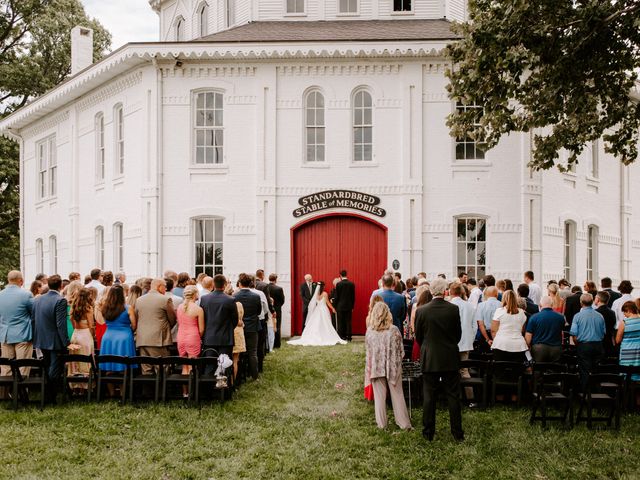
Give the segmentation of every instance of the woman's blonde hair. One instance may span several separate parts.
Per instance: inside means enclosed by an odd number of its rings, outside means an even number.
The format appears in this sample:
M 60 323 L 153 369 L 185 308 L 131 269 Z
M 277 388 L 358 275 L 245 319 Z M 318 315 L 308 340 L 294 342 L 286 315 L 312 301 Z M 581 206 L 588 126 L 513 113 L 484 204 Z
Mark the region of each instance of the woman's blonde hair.
M 369 308 L 365 323 L 366 323 L 366 327 L 367 329 L 372 328 L 371 317 L 371 313 L 375 305 L 380 302 L 383 302 L 383 298 L 379 295 L 374 295 L 370 300 Z
M 515 292 L 511 290 L 508 290 L 503 293 L 502 301 L 502 305 L 506 310 L 508 314 L 517 314 L 519 311 L 518 300 L 517 296 Z
M 196 301 L 198 296 L 198 290 L 196 286 L 190 285 L 184 288 L 183 294 L 184 302 L 181 304 L 184 305 L 184 311 L 187 311 L 190 304 Z
M 383 302 L 377 302 L 373 307 L 369 315 L 371 328 L 374 330 L 379 331 L 388 330 L 392 326 L 393 322 L 393 318 L 388 306 Z
M 65 297 L 70 305 L 74 301 L 79 291 L 81 291 L 85 286 L 79 281 L 74 281 L 68 284 L 65 291 Z

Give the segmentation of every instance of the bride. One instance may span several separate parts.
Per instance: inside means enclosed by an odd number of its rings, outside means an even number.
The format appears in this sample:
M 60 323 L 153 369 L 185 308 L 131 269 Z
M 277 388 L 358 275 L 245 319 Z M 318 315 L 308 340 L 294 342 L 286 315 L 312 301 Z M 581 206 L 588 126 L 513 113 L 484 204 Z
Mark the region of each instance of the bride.
M 324 283 L 320 282 L 317 285 L 314 296 L 309 303 L 306 325 L 302 334 L 299 339 L 289 341 L 288 343 L 293 345 L 312 346 L 326 346 L 338 344 L 346 344 L 347 342 L 341 339 L 332 325 L 330 311 L 335 312 L 334 308 L 329 302 L 327 293 L 323 291 Z

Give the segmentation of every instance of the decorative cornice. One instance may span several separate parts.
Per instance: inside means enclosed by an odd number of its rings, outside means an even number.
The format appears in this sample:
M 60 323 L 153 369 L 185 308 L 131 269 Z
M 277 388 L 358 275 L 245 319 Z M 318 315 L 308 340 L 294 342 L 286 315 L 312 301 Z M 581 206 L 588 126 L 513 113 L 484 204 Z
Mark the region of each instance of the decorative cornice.
M 78 111 L 84 111 L 138 84 L 142 82 L 142 71 L 137 71 L 100 89 L 96 92 L 80 100 L 77 104 Z
M 163 226 L 162 231 L 163 236 L 189 236 L 189 227 L 185 225 L 166 225 L 168 226 Z
M 425 65 L 424 72 L 426 74 L 444 74 L 447 68 L 451 66 L 450 62 L 433 62 Z
M 523 184 L 522 191 L 524 194 L 532 195 L 536 195 L 537 196 L 542 195 L 543 189 L 542 185 L 538 184 L 528 183 L 524 185 Z
M 377 99 L 375 102 L 377 108 L 401 108 L 402 106 L 402 99 L 386 98 L 380 98 L 382 99 Z
M 383 75 L 396 75 L 400 73 L 401 69 L 401 64 L 340 64 L 338 65 L 295 65 L 277 66 L 277 75 L 284 76 L 360 76 Z
M 165 65 L 161 67 L 162 76 L 166 78 L 172 78 L 176 77 L 180 78 L 223 77 L 239 77 L 254 76 L 258 67 L 252 66 L 215 65 L 196 65 L 179 68 L 174 66 Z
M 278 109 L 298 109 L 302 108 L 302 101 L 299 99 L 278 99 L 276 103 L 277 110 Z
M 46 118 L 36 123 L 27 129 L 24 130 L 23 135 L 26 138 L 36 136 L 48 130 L 69 119 L 70 114 L 69 110 L 65 110 L 54 115 Z
M 632 244 L 631 242 L 632 248 L 636 249 L 640 249 L 640 240 L 632 240 Z
M 449 223 L 433 224 L 428 224 L 423 226 L 423 233 L 453 233 L 453 222 Z
M 495 233 L 522 233 L 522 224 L 503 224 L 497 223 L 495 224 L 490 222 L 488 224 L 490 232 Z
M 599 243 L 615 245 L 617 246 L 621 245 L 621 239 L 619 236 L 609 235 L 599 234 L 598 237 L 598 241 Z M 634 243 L 638 243 L 638 247 L 636 248 L 640 248 L 640 242 L 638 241 L 634 241 Z
M 428 91 L 423 94 L 422 99 L 423 103 L 447 103 L 451 102 L 446 92 L 428 92 Z
M 256 232 L 256 226 L 252 224 L 241 224 L 227 225 L 225 222 L 224 227 L 224 233 L 228 235 L 254 235 Z
M 564 235 L 564 229 L 561 227 L 548 226 L 544 226 L 543 231 L 544 235 L 558 237 L 563 237 Z
M 227 105 L 254 105 L 256 102 L 256 96 L 246 95 L 231 95 L 225 97 L 225 101 Z
M 290 186 L 284 187 L 262 186 L 258 186 L 257 191 L 257 195 L 268 196 L 304 196 L 321 190 L 344 189 L 354 190 L 360 192 L 376 195 L 422 195 L 422 185 L 416 184 L 414 185 L 386 185 L 382 186 L 378 185 L 370 186 L 326 186 L 326 188 L 321 189 L 309 186 L 303 187 Z

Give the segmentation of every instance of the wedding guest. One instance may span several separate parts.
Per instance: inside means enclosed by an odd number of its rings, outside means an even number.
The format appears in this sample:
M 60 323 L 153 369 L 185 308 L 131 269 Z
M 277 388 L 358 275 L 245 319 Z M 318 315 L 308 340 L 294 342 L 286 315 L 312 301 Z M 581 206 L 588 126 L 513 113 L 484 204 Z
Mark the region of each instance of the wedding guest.
M 28 359 L 32 357 L 33 349 L 33 333 L 31 316 L 34 301 L 31 293 L 23 289 L 24 279 L 21 272 L 12 269 L 7 276 L 7 286 L 0 293 L 0 357 L 11 359 Z M 12 367 L 2 366 L 0 376 L 10 376 Z M 30 367 L 22 367 L 20 371 L 23 376 L 29 376 Z
M 83 283 L 85 287 L 89 287 L 88 286 L 91 281 L 92 280 L 90 275 L 85 275 Z
M 35 276 L 35 280 L 40 281 L 43 285 L 47 285 L 48 283 L 48 277 L 47 275 L 43 273 L 40 273 Z
M 114 277 L 112 272 L 110 271 L 104 271 L 102 274 L 102 278 L 101 280 L 102 284 L 106 287 L 111 287 L 114 283 Z
M 71 282 L 77 283 L 80 287 L 76 294 L 72 296 L 70 307 L 70 315 L 73 326 L 73 332 L 68 349 L 69 353 L 89 356 L 93 356 L 94 352 L 94 337 L 92 332 L 94 329 L 94 310 L 93 295 L 91 290 L 84 288 L 80 282 Z M 88 376 L 90 372 L 90 365 L 80 362 L 72 362 L 68 364 L 68 375 L 77 375 Z M 86 390 L 89 386 L 87 383 L 70 383 L 70 388 L 76 391 Z
M 622 311 L 622 306 L 628 301 L 634 300 L 631 294 L 633 290 L 632 283 L 628 280 L 624 280 L 619 283 L 618 290 L 621 295 L 619 298 L 614 301 L 611 308 L 616 314 L 616 331 L 619 327 L 620 323 L 624 321 L 625 317 Z
M 136 351 L 133 333 L 137 327 L 137 318 L 134 309 L 125 303 L 124 291 L 120 285 L 115 285 L 107 290 L 103 301 L 100 308 L 101 316 L 97 321 L 104 321 L 106 324 L 106 331 L 102 340 L 100 355 L 116 355 L 128 357 L 132 357 L 136 356 Z M 102 362 L 99 366 L 102 370 L 118 372 L 124 370 L 128 367 L 122 364 L 107 362 Z
M 523 363 L 526 359 L 525 352 L 529 349 L 523 335 L 523 327 L 526 321 L 526 317 L 524 311 L 518 307 L 516 293 L 510 290 L 505 293 L 502 302 L 502 306 L 495 311 L 491 324 L 491 329 L 493 341 L 491 347 L 496 361 L 507 361 Z
M 42 291 L 43 287 L 43 283 L 37 280 L 34 280 L 31 284 L 29 290 L 33 297 L 35 298 L 39 296 L 43 293 Z
M 574 342 L 577 346 L 576 350 L 578 363 L 578 368 L 583 391 L 586 390 L 589 374 L 602 358 L 604 353 L 602 342 L 605 334 L 605 324 L 604 319 L 601 314 L 597 312 L 592 308 L 593 298 L 589 293 L 583 293 L 580 298 L 582 309 L 574 316 L 570 331 L 570 335 L 574 338 Z
M 605 357 L 610 357 L 617 356 L 616 339 L 616 331 L 615 327 L 616 321 L 616 316 L 614 311 L 608 307 L 609 301 L 609 293 L 605 290 L 598 292 L 594 300 L 594 307 L 596 311 L 602 315 L 605 323 L 605 335 L 603 339 L 603 348 Z
M 99 299 L 105 288 L 101 281 L 102 277 L 102 271 L 98 268 L 93 268 L 90 273 L 91 281 L 84 287 L 92 287 L 96 289 L 98 293 L 98 297 Z
M 435 279 L 429 287 L 434 299 L 427 304 L 417 308 L 415 322 L 416 338 L 421 347 L 421 367 L 423 374 L 423 394 L 424 398 L 423 413 L 423 435 L 427 440 L 432 441 L 435 433 L 436 407 L 437 400 L 436 389 L 439 382 L 443 382 L 448 403 L 451 431 L 455 439 L 459 441 L 465 440 L 462 425 L 460 390 L 459 355 L 458 344 L 462 336 L 459 308 L 443 299 L 448 283 L 443 279 Z
M 142 294 L 143 296 L 147 294 L 151 291 L 153 279 L 149 277 L 143 277 L 140 281 L 140 285 L 142 289 Z
M 214 282 L 212 277 L 206 276 L 201 279 L 200 288 L 198 288 L 200 301 L 206 296 L 210 294 L 214 289 Z
M 609 300 L 608 307 L 612 309 L 613 302 L 621 297 L 621 294 L 612 289 L 612 279 L 608 277 L 603 277 L 601 280 L 601 289 L 609 294 Z
M 244 314 L 244 308 L 240 302 L 235 302 L 238 314 L 238 323 L 234 331 L 233 360 L 233 366 L 234 378 L 237 378 L 238 374 L 239 362 L 240 354 L 247 351 L 246 346 L 244 332 L 244 324 L 243 320 Z
M 552 297 L 547 296 L 543 296 L 540 302 L 541 309 L 539 313 L 533 315 L 527 323 L 526 328 L 525 340 L 531 352 L 533 359 L 537 362 L 558 362 L 562 354 L 562 333 L 564 326 L 564 317 L 552 309 L 553 303 Z
M 470 292 L 468 298 L 468 302 L 475 310 L 480 302 L 482 295 L 482 290 L 478 287 L 477 282 L 475 278 L 469 278 L 467 282 L 468 287 L 470 288 Z
M 218 274 L 213 279 L 214 291 L 202 298 L 200 304 L 203 310 L 205 326 L 203 338 L 203 343 L 206 355 L 206 349 L 213 349 L 219 354 L 226 354 L 231 358 L 233 353 L 234 337 L 234 330 L 238 323 L 238 313 L 235 300 L 224 292 L 227 285 L 227 279 L 222 275 Z
M 314 286 L 312 276 L 309 274 L 305 274 L 304 278 L 305 282 L 301 284 L 299 289 L 302 300 L 303 312 L 303 329 L 305 328 L 308 311 L 308 305 L 314 294 Z
M 562 299 L 564 301 L 572 294 L 571 289 L 571 285 L 569 281 L 563 278 L 558 281 L 558 286 L 560 289 L 558 293 L 559 295 Z
M 366 367 L 374 390 L 375 414 L 377 426 L 382 429 L 386 428 L 388 422 L 386 408 L 387 389 L 389 389 L 396 423 L 400 428 L 406 430 L 411 429 L 411 424 L 408 414 L 402 387 L 402 359 L 404 354 L 403 341 L 399 331 L 392 323 L 393 318 L 389 309 L 383 301 L 375 305 L 371 313 L 371 320 L 372 328 L 368 329 L 365 336 L 366 350 Z
M 137 328 L 136 345 L 139 349 L 142 356 L 165 357 L 170 355 L 169 349 L 173 344 L 171 336 L 171 329 L 176 323 L 176 316 L 172 300 L 164 295 L 167 290 L 163 279 L 157 278 L 152 280 L 149 293 L 137 299 L 135 313 L 138 323 Z M 142 364 L 142 374 L 150 374 L 154 370 L 153 365 Z
M 46 402 L 55 403 L 60 386 L 63 370 L 63 365 L 60 357 L 66 353 L 69 340 L 66 322 L 67 300 L 60 295 L 62 280 L 59 275 L 53 275 L 47 279 L 49 290 L 47 294 L 34 299 L 32 313 L 35 328 L 34 337 L 34 348 L 41 349 L 49 382 L 46 394 Z
M 393 316 L 393 324 L 397 327 L 401 334 L 404 334 L 404 321 L 406 317 L 407 306 L 403 295 L 399 294 L 394 291 L 394 277 L 386 273 L 382 278 L 383 289 L 379 294 L 387 305 Z
M 96 291 L 97 299 L 95 303 L 94 315 L 95 319 L 95 332 L 96 346 L 97 350 L 101 353 L 101 345 L 103 336 L 106 332 L 107 326 L 106 322 L 102 314 L 102 308 L 103 304 L 106 299 L 109 289 L 110 288 L 105 288 L 100 294 L 95 287 L 88 287 L 89 290 Z
M 201 297 L 203 292 L 202 293 L 203 288 L 201 283 L 204 278 L 207 277 L 207 274 L 203 272 L 202 272 L 198 274 L 196 278 L 196 286 L 198 289 L 199 296 Z
M 132 308 L 135 309 L 136 304 L 138 297 L 139 299 L 142 295 L 142 290 L 140 286 L 134 284 L 134 285 L 130 286 L 129 290 L 129 294 L 126 299 L 126 303 Z
M 173 303 L 174 308 L 177 308 L 183 301 L 183 297 L 175 295 L 173 291 L 174 291 L 174 281 L 171 277 L 166 277 L 165 279 L 166 291 L 165 296 L 171 299 Z
M 267 324 L 270 315 L 267 297 L 263 292 L 255 288 L 256 282 L 255 277 L 250 275 L 251 281 L 251 291 L 259 296 L 261 301 L 261 312 L 259 318 L 258 344 L 257 348 L 258 364 L 258 371 L 263 372 L 263 365 L 266 352 L 268 335 Z
M 78 294 L 84 287 L 80 281 L 74 281 L 69 284 L 66 289 L 63 293 L 67 301 L 67 324 L 68 336 L 71 340 L 74 330 L 73 323 L 71 317 L 71 305 Z
M 178 274 L 177 283 L 173 290 L 174 295 L 182 297 L 185 288 L 190 279 L 190 274 L 186 272 L 182 272 Z
M 531 271 L 526 271 L 524 274 L 524 282 L 529 288 L 529 293 L 528 297 L 534 305 L 539 305 L 542 295 L 542 290 L 538 284 L 534 282 L 534 273 Z
M 163 273 L 163 277 L 165 280 L 170 279 L 173 281 L 174 285 L 177 283 L 178 279 L 178 275 L 175 271 L 171 270 L 167 270 Z
M 512 281 L 510 279 L 506 279 L 504 280 L 505 284 L 505 290 L 511 290 L 515 291 Z
M 355 284 L 347 276 L 347 271 L 343 269 L 340 273 L 339 281 L 336 285 L 336 297 L 335 306 L 337 321 L 338 333 L 343 340 L 352 341 L 352 315 L 355 304 Z M 404 295 L 400 295 L 403 297 L 403 303 L 406 309 L 406 301 Z M 400 277 L 396 276 L 396 280 L 401 282 Z
M 417 301 L 414 308 L 412 310 L 410 320 L 410 333 L 414 339 L 413 344 L 411 358 L 412 361 L 419 361 L 420 357 L 420 346 L 415 337 L 415 317 L 417 308 L 430 302 L 433 297 L 429 288 L 425 285 L 417 288 L 416 297 Z
M 372 322 L 371 312 L 376 303 L 383 302 L 383 301 L 382 297 L 378 295 L 374 295 L 370 300 L 370 302 L 368 310 L 368 314 L 365 321 L 367 331 L 371 326 L 371 320 Z
M 571 288 L 571 294 L 565 298 L 565 306 L 564 313 L 567 324 L 571 327 L 573 320 L 574 316 L 580 311 L 581 307 L 580 300 L 582 293 L 581 287 L 577 285 Z
M 539 306 L 540 298 L 538 298 L 538 303 L 533 302 L 530 297 L 530 286 L 524 283 L 519 285 L 517 290 L 518 296 L 524 299 L 525 303 L 525 312 L 530 316 L 535 314 L 539 312 Z
M 125 272 L 121 271 L 117 273 L 115 277 L 115 283 L 118 284 L 125 285 L 126 283 L 126 276 Z
M 559 295 L 560 287 L 554 283 L 550 283 L 547 288 L 548 295 L 552 301 L 552 310 L 560 314 L 564 314 L 564 299 Z
M 251 291 L 252 278 L 243 272 L 239 277 L 239 289 L 234 295 L 235 300 L 243 305 L 244 313 L 244 332 L 247 352 L 249 363 L 250 374 L 254 379 L 258 379 L 258 358 L 257 354 L 258 344 L 259 320 L 262 310 L 262 305 L 260 296 Z
M 597 294 L 597 288 L 596 284 L 592 281 L 585 281 L 583 288 L 585 293 L 587 293 L 591 294 L 594 299 Z
M 178 352 L 181 357 L 198 358 L 200 355 L 202 343 L 202 337 L 205 330 L 205 317 L 203 309 L 197 305 L 198 294 L 197 287 L 193 286 L 185 287 L 184 294 L 184 300 L 181 305 L 176 307 L 178 331 L 177 332 L 177 340 Z M 192 367 L 189 365 L 183 365 L 182 370 L 182 375 L 189 375 Z M 188 386 L 183 384 L 183 397 L 188 398 Z M 169 277 L 167 280 L 172 281 Z
M 637 305 L 632 301 L 627 301 L 622 307 L 622 311 L 625 317 L 624 321 L 620 323 L 616 336 L 616 341 L 620 346 L 620 354 L 619 361 L 620 365 L 634 367 L 640 367 L 640 311 Z M 632 381 L 636 382 L 640 381 L 640 374 L 632 374 Z M 638 396 L 638 392 L 636 388 L 636 396 Z
M 278 276 L 274 273 L 269 275 L 269 283 L 268 287 L 270 296 L 273 300 L 274 312 L 276 324 L 274 344 L 274 348 L 281 348 L 281 332 L 282 312 L 282 308 L 285 303 L 285 297 L 283 288 L 277 285 Z
M 81 281 L 81 274 L 77 272 L 71 272 L 70 274 L 69 272 L 68 278 L 69 282 L 77 281 Z
M 259 341 L 265 346 L 267 352 L 272 351 L 275 340 L 275 329 L 272 317 L 275 312 L 273 304 L 273 300 L 270 296 L 269 292 L 268 285 L 264 280 L 264 270 L 258 269 L 255 276 L 255 289 L 263 293 L 266 299 L 268 310 L 267 314 L 263 319 L 261 334 Z M 260 371 L 262 371 L 262 364 L 259 359 L 260 367 Z M 262 353 L 262 358 L 264 358 L 264 350 Z
M 501 307 L 501 303 L 497 300 L 498 292 L 496 286 L 485 287 L 484 296 L 484 300 L 477 306 L 475 317 L 478 324 L 478 333 L 476 337 L 479 341 L 479 350 L 483 352 L 488 352 L 490 350 L 492 342 L 491 329 L 491 324 L 496 310 Z
M 458 307 L 460 316 L 461 328 L 461 338 L 458 345 L 460 360 L 465 360 L 469 359 L 469 353 L 473 350 L 473 346 L 478 327 L 477 323 L 474 319 L 474 309 L 469 303 L 461 298 L 463 293 L 463 284 L 455 282 L 450 285 L 449 291 L 450 295 L 450 302 Z M 465 390 L 467 400 L 473 399 L 473 388 L 468 386 Z M 462 378 L 470 378 L 470 374 L 467 368 L 459 370 Z

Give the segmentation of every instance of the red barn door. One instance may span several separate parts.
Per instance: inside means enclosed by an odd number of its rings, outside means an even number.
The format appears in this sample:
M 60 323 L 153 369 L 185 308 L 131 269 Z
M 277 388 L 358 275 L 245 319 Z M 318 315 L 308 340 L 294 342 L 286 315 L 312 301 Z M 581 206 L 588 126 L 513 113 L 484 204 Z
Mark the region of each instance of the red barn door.
M 356 284 L 356 302 L 353 314 L 352 330 L 354 334 L 361 335 L 366 333 L 365 322 L 371 292 L 376 289 L 378 280 L 386 268 L 387 258 L 387 229 L 378 223 L 363 217 L 347 214 L 331 214 L 314 218 L 297 225 L 292 230 L 292 310 L 293 314 L 292 329 L 295 336 L 302 333 L 302 303 L 299 291 L 301 285 L 304 281 L 304 275 L 308 273 L 313 276 L 313 280 L 326 282 L 325 290 L 330 294 L 333 279 L 338 277 L 341 269 L 347 269 L 349 279 Z

